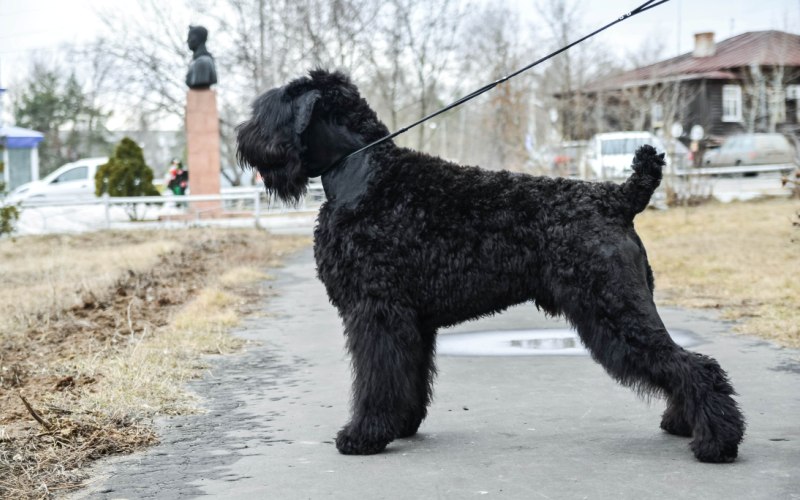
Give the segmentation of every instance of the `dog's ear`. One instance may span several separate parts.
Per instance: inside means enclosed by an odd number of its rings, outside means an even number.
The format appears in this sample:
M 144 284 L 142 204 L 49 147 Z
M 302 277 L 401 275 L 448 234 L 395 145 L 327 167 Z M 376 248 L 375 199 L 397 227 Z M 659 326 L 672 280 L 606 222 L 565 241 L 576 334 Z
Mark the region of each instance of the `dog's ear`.
M 254 101 L 252 117 L 237 128 L 237 158 L 241 166 L 256 168 L 260 174 L 268 191 L 286 202 L 296 203 L 305 193 L 308 177 L 303 167 L 299 149 L 300 139 L 295 131 L 307 126 L 313 111 L 313 96 L 304 99 L 302 94 L 292 99 L 281 89 L 274 89 L 267 92 Z M 295 119 L 302 116 L 302 120 Z
M 321 95 L 319 91 L 316 90 L 307 92 L 296 98 L 293 102 L 294 126 L 294 132 L 298 135 L 302 134 L 309 125 L 314 109 L 315 104 L 319 99 Z

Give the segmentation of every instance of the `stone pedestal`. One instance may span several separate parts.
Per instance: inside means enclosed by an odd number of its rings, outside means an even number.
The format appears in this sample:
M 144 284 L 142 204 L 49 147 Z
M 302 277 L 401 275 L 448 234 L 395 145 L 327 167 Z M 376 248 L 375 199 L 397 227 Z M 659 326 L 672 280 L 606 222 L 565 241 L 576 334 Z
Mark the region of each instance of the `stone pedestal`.
M 195 89 L 189 89 L 187 97 L 185 120 L 187 139 L 187 164 L 189 175 L 190 195 L 220 194 L 220 145 L 219 122 L 216 98 L 216 93 L 210 89 L 199 90 Z M 213 217 L 219 215 L 222 210 L 222 205 L 220 201 L 204 201 L 190 203 L 191 211 L 200 217 Z

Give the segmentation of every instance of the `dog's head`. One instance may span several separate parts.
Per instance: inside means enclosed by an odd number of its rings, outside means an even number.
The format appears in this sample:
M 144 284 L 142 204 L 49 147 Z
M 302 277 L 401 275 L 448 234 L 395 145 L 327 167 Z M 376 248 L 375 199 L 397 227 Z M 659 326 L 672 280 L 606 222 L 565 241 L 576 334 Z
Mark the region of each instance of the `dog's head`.
M 241 165 L 257 168 L 268 191 L 285 201 L 296 202 L 305 192 L 309 178 L 316 176 L 347 154 L 364 145 L 388 134 L 388 130 L 380 121 L 347 77 L 343 73 L 314 70 L 306 77 L 297 79 L 284 86 L 267 91 L 255 100 L 251 119 L 239 125 L 237 157 Z

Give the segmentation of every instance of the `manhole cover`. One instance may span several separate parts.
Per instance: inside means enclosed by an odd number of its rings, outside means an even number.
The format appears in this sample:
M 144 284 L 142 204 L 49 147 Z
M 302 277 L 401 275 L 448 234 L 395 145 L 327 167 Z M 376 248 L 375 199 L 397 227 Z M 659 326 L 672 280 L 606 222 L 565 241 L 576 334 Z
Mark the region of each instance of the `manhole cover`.
M 583 346 L 575 330 L 565 329 L 558 329 L 484 331 L 461 333 L 442 334 L 437 337 L 437 354 L 447 356 L 535 356 L 558 355 L 588 355 L 588 351 Z M 684 330 L 670 330 L 670 335 L 676 343 L 687 348 L 700 342 L 692 332 Z

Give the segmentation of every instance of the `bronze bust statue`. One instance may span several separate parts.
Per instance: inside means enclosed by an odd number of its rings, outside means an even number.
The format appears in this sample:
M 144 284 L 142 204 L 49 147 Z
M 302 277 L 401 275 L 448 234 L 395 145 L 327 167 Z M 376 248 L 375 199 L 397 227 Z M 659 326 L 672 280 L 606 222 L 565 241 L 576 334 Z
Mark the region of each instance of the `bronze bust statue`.
M 206 28 L 202 26 L 190 26 L 187 41 L 189 49 L 193 52 L 193 58 L 186 76 L 186 85 L 192 89 L 206 89 L 217 82 L 217 78 L 215 66 L 213 58 L 206 48 L 205 44 L 208 37 L 208 32 Z

